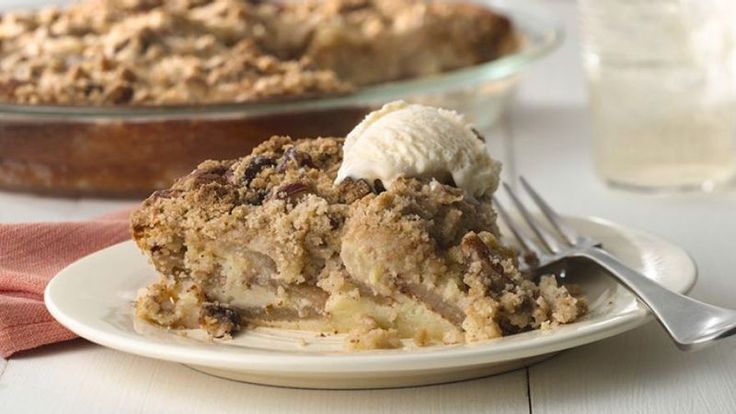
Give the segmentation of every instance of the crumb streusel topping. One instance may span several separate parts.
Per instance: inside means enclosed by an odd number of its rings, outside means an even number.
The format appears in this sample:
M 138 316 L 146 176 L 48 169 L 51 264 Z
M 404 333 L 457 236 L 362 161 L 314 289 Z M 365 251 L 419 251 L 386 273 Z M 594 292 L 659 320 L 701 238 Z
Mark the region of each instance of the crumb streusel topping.
M 0 101 L 29 104 L 102 105 L 148 105 L 238 102 L 345 92 L 364 85 L 437 73 L 493 59 L 515 48 L 516 42 L 508 20 L 478 6 L 415 0 L 310 0 L 295 2 L 270 2 L 239 0 L 87 0 L 64 9 L 48 8 L 35 12 L 14 12 L 3 14 L 0 24 Z

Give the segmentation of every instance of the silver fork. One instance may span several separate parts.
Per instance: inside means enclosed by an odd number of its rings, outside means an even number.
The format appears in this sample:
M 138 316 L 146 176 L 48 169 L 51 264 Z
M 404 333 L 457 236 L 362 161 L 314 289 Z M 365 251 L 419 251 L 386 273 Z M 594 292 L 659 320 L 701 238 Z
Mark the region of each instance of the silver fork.
M 611 275 L 637 296 L 642 303 L 650 309 L 681 351 L 699 349 L 716 341 L 736 334 L 736 311 L 707 304 L 668 290 L 625 264 L 602 248 L 601 243 L 589 237 L 579 234 L 541 198 L 522 176 L 519 182 L 549 223 L 553 232 L 542 226 L 540 220 L 535 217 L 511 188 L 504 182 L 504 188 L 526 224 L 533 232 L 536 237 L 530 237 L 522 230 L 523 224 L 515 222 L 506 209 L 494 196 L 493 202 L 500 216 L 519 243 L 521 248 L 526 255 L 532 254 L 538 257 L 540 263 L 534 263 L 531 270 L 536 271 L 553 266 L 565 269 L 567 261 L 574 258 L 586 260 L 595 264 Z

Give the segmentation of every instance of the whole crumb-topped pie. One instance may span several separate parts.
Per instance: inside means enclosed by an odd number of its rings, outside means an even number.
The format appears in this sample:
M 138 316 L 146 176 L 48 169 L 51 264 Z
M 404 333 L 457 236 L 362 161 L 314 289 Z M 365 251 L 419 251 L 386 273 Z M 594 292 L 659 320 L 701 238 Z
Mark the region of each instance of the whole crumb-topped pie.
M 480 3 L 435 0 L 78 0 L 73 4 L 27 11 L 2 11 L 0 21 L 0 188 L 53 194 L 138 197 L 166 188 L 205 159 L 221 159 L 247 153 L 269 136 L 280 135 L 307 137 L 319 135 L 341 136 L 384 99 L 383 94 L 402 89 L 402 96 L 425 100 L 452 99 L 455 106 L 499 108 L 513 86 L 521 65 L 505 76 L 474 76 L 460 83 L 444 82 L 445 88 L 401 85 L 374 91 L 367 102 L 360 92 L 371 85 L 438 74 L 489 62 L 516 52 L 531 39 L 512 25 L 512 21 Z
M 481 6 L 469 3 L 417 0 L 316 0 L 294 1 L 200 0 L 86 0 L 63 9 L 49 8 L 32 12 L 8 12 L 0 20 L 0 101 L 29 104 L 98 105 L 153 105 L 259 101 L 265 99 L 339 93 L 370 84 L 434 74 L 491 60 L 515 50 L 518 42 L 509 20 Z
M 574 321 L 585 312 L 585 300 L 574 296 L 550 274 L 535 282 L 519 271 L 516 252 L 501 244 L 490 197 L 498 183 L 499 164 L 488 156 L 480 136 L 454 112 L 397 102 L 369 115 L 345 140 L 341 138 L 296 139 L 274 136 L 243 158 L 230 161 L 207 161 L 167 190 L 154 192 L 132 216 L 132 234 L 139 247 L 149 256 L 161 279 L 140 292 L 136 306 L 138 318 L 169 328 L 202 328 L 218 339 L 251 327 L 264 326 L 347 334 L 346 345 L 351 349 L 397 348 L 409 337 L 418 345 L 476 341 Z

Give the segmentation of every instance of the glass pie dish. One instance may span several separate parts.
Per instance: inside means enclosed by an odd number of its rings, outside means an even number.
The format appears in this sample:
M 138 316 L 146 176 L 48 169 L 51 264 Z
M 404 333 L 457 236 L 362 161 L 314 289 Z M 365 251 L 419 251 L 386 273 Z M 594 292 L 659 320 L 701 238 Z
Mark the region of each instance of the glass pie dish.
M 520 47 L 516 52 L 488 62 L 438 75 L 365 87 L 347 95 L 307 98 L 289 101 L 181 106 L 131 107 L 56 106 L 0 104 L 0 189 L 72 196 L 137 197 L 168 186 L 178 177 L 189 172 L 204 159 L 231 159 L 250 152 L 254 146 L 273 135 L 289 135 L 295 137 L 326 136 L 343 136 L 369 112 L 387 102 L 399 99 L 454 109 L 464 114 L 481 130 L 490 127 L 503 111 L 523 70 L 558 46 L 562 37 L 561 28 L 542 11 L 518 2 L 509 2 L 474 0 L 503 14 L 511 20 L 520 39 Z

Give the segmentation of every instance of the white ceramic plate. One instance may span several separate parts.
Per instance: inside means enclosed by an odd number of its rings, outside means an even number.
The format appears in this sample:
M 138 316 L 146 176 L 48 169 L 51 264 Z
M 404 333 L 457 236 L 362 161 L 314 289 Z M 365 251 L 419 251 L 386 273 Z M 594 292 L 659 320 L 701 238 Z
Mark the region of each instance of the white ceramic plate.
M 342 336 L 321 338 L 316 333 L 260 328 L 243 332 L 230 341 L 209 342 L 197 331 L 178 332 L 159 329 L 133 320 L 133 303 L 137 290 L 155 279 L 155 272 L 131 241 L 125 242 L 92 254 L 68 266 L 50 282 L 45 293 L 46 306 L 58 321 L 81 337 L 108 347 L 138 355 L 186 364 L 197 370 L 227 378 L 263 384 L 312 388 L 368 388 L 410 386 L 454 381 L 499 373 L 534 363 L 562 350 L 599 340 L 637 327 L 649 320 L 650 316 L 631 294 L 607 276 L 590 272 L 574 277 L 573 282 L 581 285 L 590 304 L 589 314 L 578 322 L 548 331 L 535 331 L 484 342 L 459 345 L 352 353 L 341 351 Z M 651 235 L 597 219 L 572 219 L 576 228 L 603 241 L 604 246 L 632 266 L 673 291 L 687 292 L 696 281 L 696 270 L 693 262 L 682 249 Z

